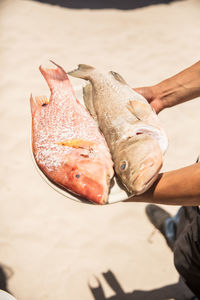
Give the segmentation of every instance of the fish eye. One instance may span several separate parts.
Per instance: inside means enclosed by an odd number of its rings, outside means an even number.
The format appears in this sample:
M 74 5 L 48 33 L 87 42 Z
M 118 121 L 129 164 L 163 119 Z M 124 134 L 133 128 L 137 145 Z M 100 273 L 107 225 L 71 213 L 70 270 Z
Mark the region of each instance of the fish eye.
M 127 161 L 122 161 L 120 164 L 120 170 L 125 171 L 126 170 L 128 165 Z
M 75 175 L 76 178 L 80 178 L 80 175 L 78 174 Z

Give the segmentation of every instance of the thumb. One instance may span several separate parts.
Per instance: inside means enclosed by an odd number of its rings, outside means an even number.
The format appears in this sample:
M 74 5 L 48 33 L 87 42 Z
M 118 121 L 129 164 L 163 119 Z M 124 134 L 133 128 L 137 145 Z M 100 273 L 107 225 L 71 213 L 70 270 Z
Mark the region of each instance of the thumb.
M 153 94 L 152 93 L 151 88 L 147 87 L 141 87 L 137 88 L 132 89 L 144 97 L 149 103 L 151 102 L 153 98 Z
M 138 88 L 133 88 L 133 90 L 142 95 L 144 94 L 144 88 L 140 87 Z

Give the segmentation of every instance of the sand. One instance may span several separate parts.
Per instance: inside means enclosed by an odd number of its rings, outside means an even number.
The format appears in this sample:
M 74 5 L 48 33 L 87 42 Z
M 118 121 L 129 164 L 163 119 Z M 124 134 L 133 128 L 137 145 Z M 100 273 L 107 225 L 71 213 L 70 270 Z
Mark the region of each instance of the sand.
M 120 203 L 102 207 L 79 203 L 68 199 L 52 189 L 39 175 L 35 168 L 31 157 L 30 144 L 30 129 L 31 121 L 29 98 L 31 92 L 35 95 L 49 95 L 49 90 L 38 69 L 40 64 L 47 65 L 50 58 L 68 70 L 72 69 L 79 63 L 87 63 L 103 69 L 120 72 L 133 87 L 154 84 L 178 72 L 199 60 L 200 38 L 200 21 L 199 14 L 200 4 L 198 0 L 181 1 L 124 11 L 112 9 L 100 10 L 78 10 L 30 1 L 8 0 L 0 3 L 0 62 L 1 66 L 0 95 L 0 111 L 1 165 L 0 180 L 1 184 L 0 211 L 0 262 L 9 268 L 9 289 L 18 300 L 62 300 L 71 299 L 91 300 L 110 299 L 117 300 L 134 299 L 138 300 L 185 299 L 189 292 L 179 281 L 179 276 L 173 265 L 173 255 L 157 230 L 152 236 L 153 228 L 145 216 L 145 203 Z M 160 118 L 169 138 L 170 145 L 166 155 L 163 170 L 170 170 L 192 164 L 200 151 L 199 130 L 199 119 L 200 103 L 198 99 L 167 110 L 160 113 Z M 175 213 L 178 207 L 166 206 L 169 211 Z M 80 85 L 82 81 L 73 79 L 73 85 Z M 96 288 L 100 281 L 102 289 Z M 101 295 L 104 290 L 105 298 Z

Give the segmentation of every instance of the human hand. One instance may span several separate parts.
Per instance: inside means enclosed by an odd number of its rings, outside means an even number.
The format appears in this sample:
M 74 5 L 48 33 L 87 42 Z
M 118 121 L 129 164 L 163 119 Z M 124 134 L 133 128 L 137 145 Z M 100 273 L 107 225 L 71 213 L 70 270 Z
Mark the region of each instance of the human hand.
M 155 92 L 153 87 L 142 87 L 138 88 L 134 88 L 135 91 L 143 96 L 150 104 L 153 109 L 154 109 L 157 114 L 164 108 L 161 99 L 157 96 L 156 92 Z
M 169 78 L 162 81 L 155 85 L 147 87 L 134 88 L 134 90 L 140 94 L 145 97 L 157 114 L 158 113 L 165 108 L 169 108 L 200 96 L 200 61 L 199 61 L 188 68 L 173 76 Z

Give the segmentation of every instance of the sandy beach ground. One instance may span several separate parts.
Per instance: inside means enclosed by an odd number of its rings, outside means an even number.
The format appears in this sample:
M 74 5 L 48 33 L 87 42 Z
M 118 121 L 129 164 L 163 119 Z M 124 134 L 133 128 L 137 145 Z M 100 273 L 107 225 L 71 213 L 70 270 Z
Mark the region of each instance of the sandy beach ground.
M 185 300 L 190 293 L 179 280 L 179 276 L 174 267 L 172 254 L 158 231 L 152 235 L 153 228 L 145 216 L 145 203 L 122 203 L 101 207 L 72 201 L 61 195 L 48 186 L 35 169 L 31 156 L 30 145 L 30 131 L 31 119 L 29 102 L 30 92 L 34 95 L 49 95 L 49 90 L 38 69 L 40 64 L 46 65 L 51 58 L 66 70 L 71 70 L 79 63 L 91 64 L 104 70 L 113 70 L 119 72 L 133 87 L 154 84 L 178 72 L 199 60 L 200 38 L 200 2 L 196 0 L 184 0 L 167 4 L 154 5 L 134 10 L 105 9 L 105 10 L 73 9 L 45 4 L 34 1 L 7 0 L 0 3 L 0 79 L 0 113 L 1 165 L 0 180 L 1 186 L 0 209 L 0 263 L 9 268 L 9 289 L 18 300 L 94 300 L 106 299 L 119 300 L 161 300 L 168 299 Z M 163 170 L 170 170 L 192 164 L 200 151 L 199 131 L 200 127 L 200 101 L 197 99 L 160 113 L 160 118 L 169 138 L 169 148 L 165 158 Z M 178 207 L 169 206 L 165 207 L 172 213 L 176 212 Z M 80 85 L 82 81 L 73 79 L 73 85 Z

